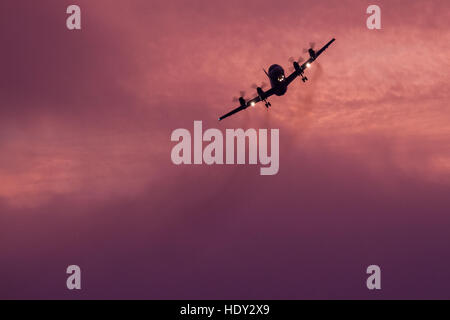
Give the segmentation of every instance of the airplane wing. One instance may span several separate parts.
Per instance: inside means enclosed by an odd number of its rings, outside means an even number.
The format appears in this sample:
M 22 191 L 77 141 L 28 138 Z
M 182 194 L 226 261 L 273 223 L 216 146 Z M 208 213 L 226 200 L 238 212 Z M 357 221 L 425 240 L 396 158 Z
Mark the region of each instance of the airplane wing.
M 220 121 L 236 113 L 246 109 L 246 108 L 255 106 L 257 103 L 265 99 L 266 99 L 274 94 L 274 89 L 272 88 L 262 93 L 264 94 L 261 96 L 263 97 L 257 96 L 253 98 L 248 101 L 247 101 L 245 105 L 242 105 L 234 109 L 228 113 L 220 117 L 219 120 Z
M 220 117 L 219 120 L 220 121 L 238 112 L 246 109 L 248 107 L 244 106 L 240 106 L 240 107 L 234 109 L 228 113 Z
M 289 86 L 289 84 L 297 78 L 300 74 L 300 73 L 295 70 L 286 78 L 285 82 L 286 81 L 287 82 L 287 86 Z M 304 71 L 303 66 L 301 66 L 302 73 Z
M 294 80 L 301 74 L 302 74 L 304 70 L 308 68 L 308 66 L 312 64 L 331 44 L 335 41 L 335 38 L 331 39 L 326 45 L 316 52 L 314 52 L 314 55 L 311 55 L 310 58 L 301 65 L 299 70 L 296 70 L 291 73 L 286 79 L 287 85 L 288 85 Z
M 333 39 L 329 41 L 326 45 L 316 52 L 315 57 L 315 59 L 314 60 L 328 48 L 335 40 L 335 38 L 333 38 Z

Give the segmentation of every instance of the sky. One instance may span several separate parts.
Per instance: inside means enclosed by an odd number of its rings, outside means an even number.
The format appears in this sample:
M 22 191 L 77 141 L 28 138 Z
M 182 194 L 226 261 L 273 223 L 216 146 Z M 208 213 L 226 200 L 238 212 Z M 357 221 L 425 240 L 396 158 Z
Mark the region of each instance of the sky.
M 59 1 L 3 0 L 0 4 L 0 232 L 0 299 L 413 299 L 450 298 L 450 116 L 449 97 L 450 12 L 447 1 L 287 1 L 118 1 L 94 0 Z M 259 176 L 259 166 L 175 166 L 171 160 L 171 132 L 179 127 L 193 131 L 194 120 L 202 120 L 204 128 L 280 129 L 280 171 L 274 176 Z M 310 82 L 295 81 L 284 96 L 272 98 L 269 112 L 261 104 L 219 123 L 216 118 L 237 106 L 231 100 L 242 90 L 253 97 L 252 84 L 267 81 L 262 70 L 275 62 L 289 70 L 289 57 L 299 57 L 312 41 L 321 46 L 334 37 L 336 41 L 307 72 Z M 69 31 L 66 27 L 66 9 L 71 3 L 81 6 L 83 30 Z M 66 267 L 75 263 L 82 269 L 82 291 L 69 291 L 66 287 Z M 381 266 L 382 290 L 368 291 L 366 268 L 373 264 Z M 369 30 L 366 26 L 368 5 L 380 5 L 382 30 Z

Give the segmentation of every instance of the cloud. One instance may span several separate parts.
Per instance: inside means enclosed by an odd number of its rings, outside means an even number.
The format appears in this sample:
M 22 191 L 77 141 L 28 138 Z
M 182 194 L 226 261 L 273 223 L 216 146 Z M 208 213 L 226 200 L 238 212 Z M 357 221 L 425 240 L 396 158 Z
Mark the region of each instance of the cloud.
M 234 120 L 233 125 L 258 127 L 268 125 L 284 128 L 301 143 L 306 134 L 311 141 L 332 137 L 344 146 L 335 152 L 352 154 L 354 149 L 364 149 L 365 135 L 401 141 L 384 152 L 393 152 L 397 149 L 412 149 L 420 142 L 429 155 L 428 161 L 402 166 L 401 161 L 392 168 L 421 166 L 424 177 L 437 170 L 447 179 L 446 166 L 436 165 L 436 159 L 447 159 L 445 149 L 430 141 L 445 141 L 449 119 L 445 112 L 447 107 L 449 74 L 441 70 L 448 70 L 449 34 L 444 15 L 424 16 L 413 24 L 409 19 L 420 11 L 437 12 L 441 3 L 408 6 L 404 3 L 383 3 L 383 31 L 368 31 L 365 26 L 360 4 L 350 11 L 332 1 L 309 5 L 309 15 L 299 16 L 298 11 L 306 5 L 301 2 L 287 2 L 269 11 L 271 4 L 250 2 L 219 6 L 198 2 L 183 6 L 174 14 L 172 5 L 158 5 L 148 11 L 146 2 L 112 4 L 102 2 L 81 4 L 84 11 L 84 29 L 78 34 L 59 28 L 61 6 L 27 5 L 10 6 L 27 17 L 25 25 L 8 18 L 7 22 L 17 27 L 18 39 L 10 38 L 9 50 L 3 53 L 3 60 L 11 61 L 2 78 L 3 119 L 1 143 L 8 156 L 4 157 L 2 197 L 20 203 L 59 194 L 76 193 L 91 189 L 103 190 L 105 194 L 125 192 L 133 185 L 137 189 L 151 183 L 154 172 L 162 177 L 167 173 L 158 169 L 171 145 L 167 137 L 174 128 L 190 126 L 194 120 L 202 119 L 210 126 L 222 126 L 212 120 L 232 107 L 230 96 L 265 78 L 259 66 L 267 68 L 271 61 L 287 66 L 287 57 L 300 53 L 311 39 L 320 45 L 333 36 L 339 40 L 321 57 L 320 66 L 314 66 L 308 84 L 294 84 L 285 97 L 273 99 L 271 114 L 259 109 L 247 111 Z M 294 22 L 289 29 L 279 26 L 277 20 Z M 248 19 L 250 10 L 255 10 L 254 19 Z M 40 26 L 40 32 L 33 32 L 35 24 Z M 425 24 L 424 19 L 433 20 L 432 24 Z M 384 161 L 386 155 L 380 155 L 379 162 Z M 400 9 L 405 14 L 395 15 Z M 360 158 L 362 164 L 369 159 Z
M 47 1 L 32 2 L 2 1 L 0 19 L 8 28 L 0 29 L 2 40 L 0 90 L 0 229 L 0 246 L 4 259 L 0 297 L 22 296 L 23 285 L 39 278 L 43 285 L 29 288 L 30 297 L 61 296 L 60 281 L 49 273 L 62 271 L 67 261 L 79 260 L 90 271 L 91 288 L 86 297 L 191 297 L 193 286 L 197 297 L 229 297 L 246 283 L 242 298 L 324 297 L 365 296 L 354 288 L 360 285 L 360 265 L 374 258 L 402 274 L 412 260 L 418 267 L 407 273 L 417 279 L 427 279 L 423 269 L 445 277 L 449 264 L 443 245 L 448 242 L 448 186 L 450 182 L 449 122 L 448 98 L 450 37 L 447 1 L 381 1 L 383 30 L 370 32 L 365 26 L 365 4 L 352 1 L 259 1 L 119 2 L 78 0 L 84 20 L 81 33 L 65 30 L 65 5 Z M 259 177 L 258 166 L 174 166 L 170 160 L 170 133 L 177 128 L 192 129 L 194 120 L 203 120 L 204 128 L 280 128 L 280 173 L 272 177 Z M 230 99 L 244 89 L 252 96 L 251 84 L 267 81 L 261 68 L 276 62 L 288 68 L 288 57 L 300 55 L 311 40 L 319 46 L 333 37 L 337 40 L 309 72 L 310 83 L 295 82 L 284 97 L 273 97 L 271 111 L 259 106 L 218 124 L 217 117 L 234 107 Z M 418 297 L 430 292 L 430 282 L 413 282 L 400 276 L 398 286 L 385 294 L 392 296 L 403 294 Z M 317 291 L 317 283 L 323 284 L 325 294 Z M 443 285 L 435 295 L 445 296 Z M 433 252 L 432 263 L 424 252 Z

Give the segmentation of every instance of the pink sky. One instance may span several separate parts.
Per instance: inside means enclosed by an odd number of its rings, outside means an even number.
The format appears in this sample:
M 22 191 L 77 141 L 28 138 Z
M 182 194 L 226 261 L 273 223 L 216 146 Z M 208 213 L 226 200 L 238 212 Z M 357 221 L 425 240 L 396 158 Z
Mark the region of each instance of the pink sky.
M 0 297 L 58 297 L 66 295 L 51 274 L 76 259 L 92 270 L 87 297 L 121 297 L 121 293 L 108 287 L 109 276 L 99 271 L 117 262 L 115 273 L 126 267 L 136 272 L 121 279 L 124 295 L 139 297 L 202 297 L 215 291 L 217 297 L 227 297 L 238 288 L 232 281 L 209 286 L 212 277 L 247 279 L 249 289 L 242 291 L 243 298 L 371 297 L 356 285 L 361 277 L 357 272 L 374 261 L 386 266 L 391 286 L 386 289 L 384 297 L 448 297 L 449 280 L 438 278 L 449 265 L 448 244 L 450 169 L 450 126 L 449 97 L 450 12 L 447 1 L 222 1 L 75 1 L 82 9 L 82 31 L 69 32 L 65 27 L 67 2 L 6 0 L 0 6 L 1 35 L 0 120 L 0 251 L 6 259 L 0 274 Z M 257 166 L 174 166 L 170 159 L 170 134 L 176 128 L 192 129 L 194 120 L 202 120 L 205 128 L 280 128 L 280 172 L 275 177 L 260 177 Z M 236 106 L 230 100 L 243 89 L 253 96 L 251 85 L 266 80 L 261 68 L 277 63 L 287 68 L 289 56 L 299 56 L 311 40 L 321 46 L 334 36 L 337 40 L 309 72 L 310 83 L 294 82 L 285 96 L 273 98 L 270 112 L 259 106 L 219 123 L 216 118 Z M 379 3 L 382 11 L 382 31 L 366 29 L 366 6 Z M 26 269 L 34 265 L 42 274 L 41 281 L 49 286 L 48 291 L 22 286 L 39 271 Z M 193 274 L 204 287 L 190 290 L 175 284 Z M 408 261 L 412 262 L 416 284 L 410 284 L 402 272 Z M 279 282 L 284 291 L 276 287 L 276 273 L 287 272 Z M 142 283 L 136 284 L 150 268 L 153 273 Z M 195 258 L 183 268 L 178 265 L 188 257 Z M 334 280 L 339 271 L 346 275 Z M 235 262 L 241 259 L 244 270 Z

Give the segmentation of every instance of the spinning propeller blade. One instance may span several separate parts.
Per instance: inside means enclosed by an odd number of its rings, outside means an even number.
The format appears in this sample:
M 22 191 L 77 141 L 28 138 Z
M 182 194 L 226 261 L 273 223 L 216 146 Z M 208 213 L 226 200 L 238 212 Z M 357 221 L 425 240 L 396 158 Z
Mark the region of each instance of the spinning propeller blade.
M 259 86 L 261 89 L 265 89 L 263 88 L 267 87 L 267 83 L 263 82 L 262 81 L 261 85 L 258 86 L 257 84 L 252 84 L 252 88 L 255 89 L 257 89 Z

